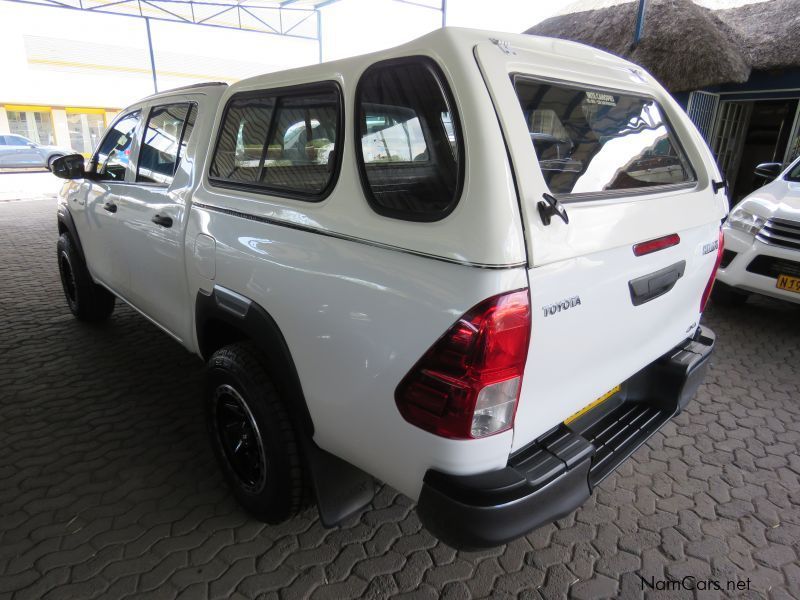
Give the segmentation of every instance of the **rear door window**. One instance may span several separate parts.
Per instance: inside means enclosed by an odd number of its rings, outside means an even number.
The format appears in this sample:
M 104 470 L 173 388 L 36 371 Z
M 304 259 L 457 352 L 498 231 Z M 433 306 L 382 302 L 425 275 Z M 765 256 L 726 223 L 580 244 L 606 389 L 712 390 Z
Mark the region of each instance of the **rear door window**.
M 358 84 L 356 104 L 356 147 L 362 183 L 367 199 L 374 210 L 382 215 L 416 221 L 433 221 L 445 217 L 457 204 L 463 179 L 463 151 L 460 127 L 451 93 L 441 72 L 433 61 L 419 57 L 378 63 L 367 69 Z
M 539 81 L 516 75 L 514 84 L 543 176 L 552 193 L 574 197 L 654 191 L 673 186 L 692 186 L 696 181 L 695 174 L 660 106 L 653 99 L 628 93 L 580 88 L 564 84 Z
M 233 97 L 228 104 L 221 124 L 216 148 L 209 172 L 210 180 L 222 185 L 259 189 L 279 195 L 314 201 L 323 199 L 334 185 L 339 161 L 340 131 L 343 118 L 341 96 L 338 86 L 332 82 L 283 89 L 241 93 Z

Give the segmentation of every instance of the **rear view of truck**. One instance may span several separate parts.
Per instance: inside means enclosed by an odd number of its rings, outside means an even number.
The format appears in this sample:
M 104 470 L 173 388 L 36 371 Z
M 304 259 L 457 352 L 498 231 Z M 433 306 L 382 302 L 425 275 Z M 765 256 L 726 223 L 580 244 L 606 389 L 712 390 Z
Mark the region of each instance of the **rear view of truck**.
M 691 399 L 703 378 L 714 343 L 714 334 L 699 324 L 722 253 L 721 223 L 727 211 L 723 183 L 710 154 L 692 124 L 663 88 L 636 66 L 596 50 L 567 42 L 510 36 L 508 40 L 487 40 L 476 45 L 474 55 L 497 112 L 514 174 L 526 238 L 529 291 L 509 294 L 496 304 L 510 316 L 490 323 L 486 336 L 471 311 L 448 332 L 398 388 L 398 398 L 423 392 L 412 387 L 422 375 L 448 380 L 447 366 L 432 364 L 431 356 L 450 356 L 466 331 L 486 346 L 475 355 L 507 358 L 510 376 L 498 377 L 474 392 L 471 426 L 479 428 L 482 406 L 501 406 L 491 416 L 514 430 L 508 467 L 478 475 L 458 476 L 429 469 L 420 498 L 420 514 L 427 527 L 456 546 L 473 547 L 500 544 L 567 513 L 582 503 L 595 487 Z M 524 303 L 527 325 L 517 325 Z M 513 359 L 525 365 L 513 374 Z

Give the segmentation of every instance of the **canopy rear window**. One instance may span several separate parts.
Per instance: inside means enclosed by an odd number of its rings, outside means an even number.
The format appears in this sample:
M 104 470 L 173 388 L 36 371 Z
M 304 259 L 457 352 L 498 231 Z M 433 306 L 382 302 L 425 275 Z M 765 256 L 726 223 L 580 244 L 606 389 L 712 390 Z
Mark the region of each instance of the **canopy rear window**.
M 666 186 L 692 185 L 696 180 L 695 173 L 659 105 L 651 98 L 613 91 L 585 89 L 567 84 L 539 81 L 516 75 L 514 84 L 543 176 L 552 193 L 579 197 L 584 194 L 621 193 L 628 191 L 655 191 Z

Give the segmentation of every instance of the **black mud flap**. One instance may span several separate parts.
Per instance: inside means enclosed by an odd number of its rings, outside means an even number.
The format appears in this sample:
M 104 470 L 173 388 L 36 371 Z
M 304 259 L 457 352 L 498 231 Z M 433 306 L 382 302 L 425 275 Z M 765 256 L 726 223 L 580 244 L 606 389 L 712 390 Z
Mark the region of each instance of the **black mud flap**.
M 321 522 L 326 527 L 333 527 L 362 509 L 373 500 L 375 489 L 374 478 L 351 464 L 320 448 L 306 436 L 301 436 L 304 453 L 316 499 Z

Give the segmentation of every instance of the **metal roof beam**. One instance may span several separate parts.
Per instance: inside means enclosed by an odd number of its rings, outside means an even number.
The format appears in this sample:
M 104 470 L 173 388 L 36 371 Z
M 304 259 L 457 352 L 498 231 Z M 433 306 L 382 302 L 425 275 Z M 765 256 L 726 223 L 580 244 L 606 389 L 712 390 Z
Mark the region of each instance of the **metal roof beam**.
M 67 4 L 58 0 L 0 0 L 14 3 L 104 14 L 117 16 L 202 26 L 231 30 L 238 30 L 319 42 L 320 30 L 319 17 L 313 36 L 293 32 L 299 25 L 320 14 L 314 6 L 282 8 L 282 4 L 277 1 L 273 3 L 242 0 L 227 2 L 218 2 L 203 0 L 113 0 L 107 3 L 88 6 L 82 2 L 78 5 Z M 282 13 L 288 11 L 295 15 L 301 14 L 300 20 L 287 30 L 283 30 L 282 25 L 277 27 L 267 22 L 264 16 L 259 16 L 258 11 L 277 11 L 277 21 L 283 22 Z M 242 11 L 253 19 L 249 26 L 242 25 L 240 18 L 229 24 L 210 22 L 219 17 L 235 9 L 240 17 Z M 203 6 L 210 9 L 211 14 L 203 17 L 196 16 L 195 8 Z M 169 6 L 190 8 L 190 14 L 182 15 L 169 9 Z M 141 5 L 147 6 L 153 14 L 145 14 Z M 323 0 L 318 4 L 329 4 L 331 0 Z M 138 15 L 135 10 L 131 11 L 129 7 L 139 8 Z

